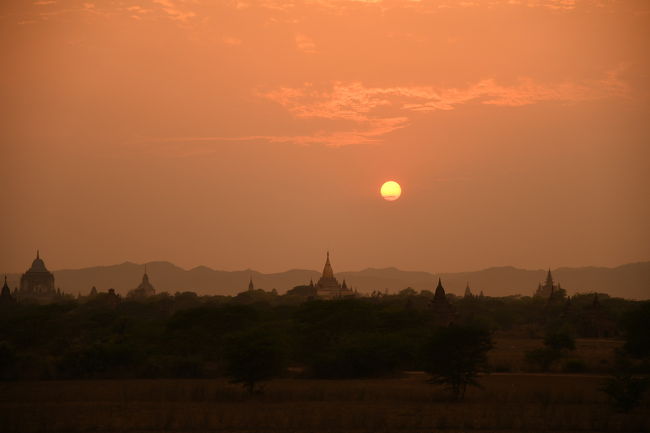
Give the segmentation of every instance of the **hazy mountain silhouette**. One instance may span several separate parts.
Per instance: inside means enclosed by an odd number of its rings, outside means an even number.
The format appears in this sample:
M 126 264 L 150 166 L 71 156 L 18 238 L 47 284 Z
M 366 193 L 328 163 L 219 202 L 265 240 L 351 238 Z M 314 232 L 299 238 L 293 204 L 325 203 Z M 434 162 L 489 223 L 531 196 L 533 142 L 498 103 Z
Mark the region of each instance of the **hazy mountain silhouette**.
M 395 268 L 369 269 L 353 272 L 342 272 L 335 274 L 339 281 L 345 279 L 348 285 L 363 293 L 379 290 L 394 293 L 407 287 L 432 290 L 439 276 L 450 293 L 462 295 L 467 281 L 475 295 L 483 290 L 486 296 L 530 295 L 535 291 L 537 284 L 545 278 L 546 270 L 527 270 L 510 267 L 494 267 L 479 271 L 435 274 L 426 272 L 404 271 Z M 187 270 L 168 262 L 151 262 L 146 264 L 149 277 L 158 292 L 194 291 L 200 294 L 231 295 L 245 290 L 251 276 L 256 288 L 277 289 L 280 294 L 295 286 L 309 283 L 310 279 L 316 281 L 321 276 L 319 271 L 296 269 L 278 273 L 264 274 L 253 270 L 231 271 L 221 271 L 202 266 Z M 640 262 L 611 268 L 599 267 L 561 268 L 552 270 L 553 276 L 569 293 L 598 291 L 628 298 L 641 299 L 650 298 L 650 262 Z M 143 265 L 126 262 L 121 264 L 72 270 L 53 271 L 57 286 L 66 292 L 87 294 L 94 285 L 102 292 L 112 287 L 122 294 L 137 286 L 141 280 L 144 269 Z M 9 274 L 8 279 L 11 287 L 16 287 L 20 274 Z

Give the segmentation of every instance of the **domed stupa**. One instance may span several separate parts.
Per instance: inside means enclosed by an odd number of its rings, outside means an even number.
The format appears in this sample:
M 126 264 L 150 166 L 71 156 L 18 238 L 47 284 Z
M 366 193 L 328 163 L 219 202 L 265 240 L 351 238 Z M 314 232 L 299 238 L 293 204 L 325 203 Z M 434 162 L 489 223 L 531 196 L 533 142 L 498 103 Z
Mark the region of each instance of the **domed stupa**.
M 156 292 L 152 284 L 150 283 L 148 273 L 147 275 L 146 264 L 145 267 L 144 272 L 141 283 L 134 289 L 128 292 L 127 296 L 131 298 L 144 298 L 154 296 Z
M 20 286 L 18 296 L 22 298 L 26 297 L 47 299 L 56 296 L 57 294 L 54 283 L 54 277 L 52 273 L 48 271 L 43 261 L 40 257 L 40 253 L 37 249 L 37 254 L 31 266 L 22 276 L 20 282 Z

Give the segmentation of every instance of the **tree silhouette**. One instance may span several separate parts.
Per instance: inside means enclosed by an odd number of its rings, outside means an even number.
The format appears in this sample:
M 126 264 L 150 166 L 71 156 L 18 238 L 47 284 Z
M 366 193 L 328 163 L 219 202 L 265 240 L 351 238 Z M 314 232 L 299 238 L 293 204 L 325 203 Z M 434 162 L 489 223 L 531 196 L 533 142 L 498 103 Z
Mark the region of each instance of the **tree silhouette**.
M 259 383 L 278 376 L 283 372 L 286 366 L 286 360 L 284 348 L 278 338 L 268 331 L 259 328 L 232 335 L 228 341 L 225 356 L 228 375 L 233 383 L 241 383 L 249 394 L 260 392 Z
M 528 363 L 538 367 L 543 372 L 550 370 L 552 366 L 562 359 L 567 358 L 569 352 L 575 350 L 575 341 L 572 335 L 565 330 L 550 330 L 546 335 L 544 341 L 544 347 L 526 352 L 525 357 Z
M 448 386 L 455 400 L 463 400 L 468 385 L 481 387 L 476 380 L 479 373 L 487 371 L 487 353 L 492 347 L 491 337 L 489 331 L 478 327 L 453 325 L 448 327 L 439 328 L 425 345 L 423 362 L 426 372 L 432 376 L 429 382 Z

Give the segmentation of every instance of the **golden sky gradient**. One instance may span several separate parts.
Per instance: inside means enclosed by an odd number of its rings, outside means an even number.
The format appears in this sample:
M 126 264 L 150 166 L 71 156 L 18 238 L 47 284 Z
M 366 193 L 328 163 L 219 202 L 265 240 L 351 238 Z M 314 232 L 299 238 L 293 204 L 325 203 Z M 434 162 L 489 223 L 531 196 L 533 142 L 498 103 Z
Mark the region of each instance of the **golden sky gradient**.
M 132 261 L 168 260 L 187 268 L 202 265 L 228 270 L 250 268 L 266 272 L 297 268 L 319 268 L 329 248 L 336 271 L 385 266 L 432 271 L 470 270 L 503 264 L 531 268 L 617 264 L 650 259 L 650 2 L 605 0 L 378 0 L 246 1 L 156 0 L 123 1 L 3 0 L 0 5 L 1 93 L 0 147 L 2 202 L 0 272 L 26 270 L 38 247 L 51 270 Z M 390 178 L 402 184 L 403 196 L 393 204 L 381 199 L 378 187 Z

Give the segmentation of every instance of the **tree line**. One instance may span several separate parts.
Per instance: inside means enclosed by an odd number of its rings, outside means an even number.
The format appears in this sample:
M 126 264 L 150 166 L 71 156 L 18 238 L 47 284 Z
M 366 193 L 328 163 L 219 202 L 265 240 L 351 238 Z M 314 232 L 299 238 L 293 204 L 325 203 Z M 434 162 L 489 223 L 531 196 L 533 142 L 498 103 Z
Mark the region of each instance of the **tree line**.
M 117 303 L 102 293 L 92 297 L 44 305 L 23 303 L 1 306 L 0 311 L 0 377 L 5 380 L 30 379 L 163 378 L 231 377 L 253 393 L 264 379 L 284 375 L 288 368 L 296 375 L 321 378 L 354 378 L 391 376 L 407 370 L 429 371 L 434 382 L 447 384 L 456 398 L 462 398 L 466 387 L 476 382 L 476 375 L 488 369 L 487 353 L 492 346 L 491 334 L 496 331 L 518 331 L 532 337 L 547 337 L 549 349 L 560 353 L 571 348 L 571 337 L 589 336 L 589 330 L 582 327 L 591 314 L 592 296 L 573 297 L 571 308 L 562 303 L 551 305 L 546 301 L 527 297 L 485 298 L 449 298 L 455 312 L 454 325 L 437 327 L 429 307 L 433 293 L 407 290 L 396 295 L 353 298 L 328 301 L 300 298 L 298 289 L 284 295 L 256 290 L 233 297 L 200 297 L 191 292 L 158 295 L 141 301 L 123 300 Z M 648 304 L 601 296 L 600 304 L 628 340 L 629 352 L 647 357 L 647 325 Z

